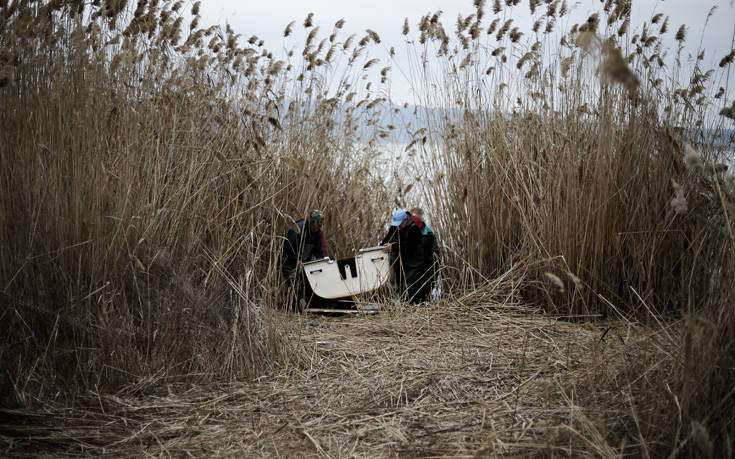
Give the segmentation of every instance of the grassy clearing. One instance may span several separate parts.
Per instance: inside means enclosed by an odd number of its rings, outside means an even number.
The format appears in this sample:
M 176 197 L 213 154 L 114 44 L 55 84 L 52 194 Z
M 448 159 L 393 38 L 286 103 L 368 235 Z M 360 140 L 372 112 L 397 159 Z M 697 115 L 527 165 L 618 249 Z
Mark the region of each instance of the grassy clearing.
M 318 456 L 323 457 L 363 456 L 380 457 L 415 456 L 498 455 L 600 457 L 641 454 L 645 444 L 650 454 L 659 455 L 668 440 L 651 420 L 656 417 L 651 400 L 655 392 L 633 393 L 630 361 L 652 368 L 640 379 L 650 386 L 669 371 L 666 335 L 621 322 L 580 325 L 543 318 L 529 309 L 488 302 L 477 304 L 452 302 L 414 310 L 390 309 L 375 317 L 325 318 L 291 317 L 309 356 L 306 365 L 282 369 L 254 382 L 222 385 L 160 386 L 143 394 L 128 396 L 101 395 L 87 406 L 71 409 L 48 405 L 14 429 L 20 438 L 11 452 L 35 451 L 53 454 L 176 455 Z M 57 415 L 66 418 L 63 427 L 55 422 Z
M 584 23 L 561 31 L 566 3 L 530 1 L 535 27 L 525 33 L 508 22 L 519 2 L 474 2 L 474 10 L 446 31 L 440 14 L 420 18 L 416 36 L 406 29 L 416 92 L 425 111 L 423 126 L 411 126 L 405 170 L 422 181 L 405 183 L 406 176 L 382 177 L 383 143 L 402 122 L 384 123 L 402 112 L 389 105 L 390 71 L 369 54 L 381 39 L 373 32 L 345 38 L 339 21 L 331 31 L 318 31 L 310 17 L 285 29 L 304 28 L 305 45 L 279 60 L 255 37 L 244 40 L 227 27 L 198 28 L 198 3 L 150 2 L 0 1 L 0 262 L 1 404 L 23 412 L 56 414 L 78 403 L 133 420 L 136 410 L 149 416 L 162 409 L 159 388 L 170 384 L 274 378 L 319 398 L 319 389 L 407 410 L 386 422 L 385 413 L 369 422 L 355 444 L 382 454 L 444 454 L 471 451 L 553 454 L 731 455 L 735 436 L 733 379 L 735 274 L 735 180 L 722 162 L 734 141 L 718 136 L 733 123 L 727 79 L 735 54 L 724 55 L 717 69 L 704 69 L 699 49 L 692 75 L 682 77 L 687 31 L 659 15 L 640 25 L 630 23 L 628 2 L 609 1 Z M 431 320 L 432 339 L 414 326 L 419 313 L 396 309 L 373 322 L 358 322 L 322 336 L 278 312 L 283 299 L 278 267 L 282 233 L 312 207 L 326 210 L 328 241 L 333 259 L 378 241 L 390 208 L 420 202 L 443 244 L 444 274 L 451 298 L 417 320 Z M 405 345 L 374 374 L 381 394 L 357 393 L 332 386 L 349 367 L 356 378 L 367 363 L 353 353 L 365 326 L 398 334 Z M 423 419 L 420 385 L 432 386 L 438 404 L 456 398 L 499 411 L 497 437 L 489 438 L 482 422 L 477 435 L 453 436 L 467 427 L 452 413 Z M 310 421 L 338 427 L 348 412 L 327 412 L 285 421 L 322 454 L 353 454 L 343 433 L 315 437 Z M 509 315 L 522 303 L 554 316 L 616 319 L 622 322 L 601 333 L 566 325 L 573 335 L 557 341 L 548 318 Z M 434 353 L 465 339 L 479 352 L 470 369 L 455 365 L 461 345 L 429 369 L 402 362 L 423 347 Z M 127 447 L 139 438 L 125 430 L 67 444 L 72 448 Z M 509 352 L 507 374 L 478 366 L 494 354 L 488 346 Z M 488 320 L 503 326 L 500 335 L 521 326 L 525 342 L 478 331 Z M 573 360 L 575 338 L 584 364 L 555 380 L 556 363 Z M 347 342 L 320 356 L 313 341 Z M 262 385 L 229 388 L 242 391 L 267 399 Z M 673 36 L 677 48 L 667 62 L 663 38 Z M 619 331 L 635 321 L 647 322 L 630 337 Z M 421 439 L 421 433 L 448 441 L 445 449 Z M 254 443 L 261 454 L 276 453 L 260 443 L 254 426 Z M 477 313 L 498 302 L 505 313 Z M 535 395 L 523 406 L 520 396 L 533 386 Z M 373 420 L 383 429 L 372 441 Z M 499 395 L 516 396 L 515 408 Z

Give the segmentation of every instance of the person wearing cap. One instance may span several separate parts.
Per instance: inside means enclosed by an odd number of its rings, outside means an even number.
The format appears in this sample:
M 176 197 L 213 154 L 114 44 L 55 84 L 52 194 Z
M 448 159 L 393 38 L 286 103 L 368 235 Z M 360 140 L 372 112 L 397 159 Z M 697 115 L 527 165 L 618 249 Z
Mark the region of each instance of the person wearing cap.
M 309 284 L 304 277 L 303 270 L 303 262 L 328 257 L 326 242 L 322 227 L 324 223 L 325 213 L 320 210 L 312 210 L 305 218 L 297 221 L 296 228 L 289 228 L 283 245 L 282 264 L 282 272 L 290 287 L 294 289 L 297 303 L 301 309 L 303 305 L 300 300 L 307 304 L 311 301 L 313 293 Z
M 391 226 L 388 232 L 381 242 L 385 251 L 391 254 L 393 260 L 392 264 L 397 282 L 397 287 L 402 298 L 407 300 L 414 304 L 420 303 L 423 299 L 425 289 L 422 288 L 424 269 L 424 257 L 421 230 L 414 221 L 411 214 L 405 210 L 401 209 L 392 212 Z

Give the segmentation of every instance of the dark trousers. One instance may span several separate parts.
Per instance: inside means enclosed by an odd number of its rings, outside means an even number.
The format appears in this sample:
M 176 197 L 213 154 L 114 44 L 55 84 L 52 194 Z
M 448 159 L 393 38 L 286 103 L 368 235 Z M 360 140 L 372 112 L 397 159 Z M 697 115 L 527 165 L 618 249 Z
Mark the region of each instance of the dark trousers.
M 402 301 L 407 301 L 413 304 L 417 304 L 427 299 L 431 291 L 431 278 L 426 275 L 421 268 L 407 268 L 401 264 L 400 257 L 397 257 L 393 264 L 394 275 L 396 280 L 395 286 L 399 296 Z
M 304 273 L 303 269 L 301 270 L 295 268 L 291 269 L 284 268 L 283 273 L 286 283 L 287 305 L 289 310 L 301 312 L 318 298 L 314 294 L 309 282 Z

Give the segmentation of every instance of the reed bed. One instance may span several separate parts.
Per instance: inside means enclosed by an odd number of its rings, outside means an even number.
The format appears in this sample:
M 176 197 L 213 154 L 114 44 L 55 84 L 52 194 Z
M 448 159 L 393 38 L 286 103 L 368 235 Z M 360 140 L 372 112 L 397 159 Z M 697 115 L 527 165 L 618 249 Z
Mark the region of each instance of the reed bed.
M 472 12 L 447 26 L 439 12 L 405 24 L 404 31 L 417 103 L 413 126 L 389 100 L 392 57 L 374 31 L 344 37 L 340 20 L 329 31 L 315 26 L 313 15 L 285 27 L 284 37 L 303 40 L 282 56 L 274 56 L 257 37 L 242 37 L 229 27 L 199 27 L 199 2 L 62 1 L 0 1 L 0 330 L 2 442 L 8 454 L 96 455 L 191 454 L 240 455 L 491 455 L 690 456 L 732 455 L 735 433 L 733 383 L 735 274 L 734 181 L 726 153 L 733 147 L 731 90 L 727 83 L 735 53 L 725 54 L 715 69 L 704 68 L 704 50 L 689 50 L 685 28 L 658 14 L 642 24 L 630 24 L 630 2 L 608 0 L 586 20 L 568 28 L 565 1 L 475 1 Z M 333 259 L 378 242 L 392 207 L 422 207 L 441 244 L 446 300 L 413 311 L 378 295 L 383 311 L 377 316 L 326 321 L 286 315 L 279 261 L 283 233 L 312 208 L 325 209 L 327 240 Z M 396 162 L 385 143 L 404 129 L 412 138 Z M 520 5 L 529 7 L 535 22 L 531 31 L 522 31 L 511 21 Z M 690 75 L 681 62 L 689 51 L 696 57 Z M 663 44 L 673 37 L 676 48 L 668 53 Z
M 406 167 L 422 179 L 413 190 L 425 203 L 447 248 L 448 265 L 470 266 L 482 276 L 464 278 L 468 288 L 484 277 L 494 277 L 521 259 L 537 263 L 536 284 L 529 284 L 527 299 L 544 301 L 552 312 L 612 314 L 607 302 L 623 305 L 626 313 L 646 302 L 660 312 L 692 312 L 693 302 L 716 303 L 721 290 L 729 290 L 729 282 L 711 272 L 730 269 L 733 241 L 729 214 L 734 192 L 727 169 L 735 143 L 728 118 L 716 114 L 728 99 L 728 75 L 732 59 L 728 53 L 714 69 L 705 68 L 700 55 L 692 69 L 683 67 L 681 58 L 688 51 L 685 34 L 663 25 L 669 20 L 660 14 L 640 24 L 631 24 L 629 1 L 610 1 L 584 21 L 560 29 L 559 24 L 574 20 L 563 2 L 531 2 L 486 4 L 477 1 L 473 12 L 458 18 L 443 18 L 440 12 L 422 17 L 416 32 L 405 31 L 415 92 L 426 127 L 414 131 Z M 537 24 L 531 32 L 512 28 L 513 18 L 524 13 L 528 5 Z M 678 45 L 664 61 L 667 42 Z
M 375 117 L 381 105 L 357 86 L 347 93 L 355 74 L 345 72 L 347 61 L 362 69 L 365 47 L 341 37 L 337 24 L 329 42 L 312 25 L 304 28 L 310 39 L 331 43 L 328 50 L 307 42 L 303 52 L 288 62 L 276 59 L 256 37 L 243 41 L 230 27 L 199 27 L 199 2 L 182 9 L 181 2 L 0 2 L 2 61 L 0 132 L 0 241 L 1 355 L 4 369 L 0 375 L 4 403 L 15 404 L 57 396 L 71 398 L 88 390 L 113 391 L 137 381 L 169 381 L 180 376 L 225 380 L 255 377 L 293 358 L 285 325 L 272 314 L 285 302 L 280 275 L 280 252 L 286 230 L 313 208 L 326 210 L 327 239 L 334 258 L 378 242 L 389 203 L 386 187 L 374 167 L 376 128 L 361 123 Z
M 635 323 L 572 323 L 542 317 L 525 308 L 497 302 L 438 303 L 411 311 L 396 305 L 375 316 L 329 318 L 316 316 L 289 317 L 308 358 L 305 366 L 288 367 L 252 382 L 217 385 L 164 385 L 128 395 L 90 394 L 89 405 L 70 408 L 49 404 L 36 411 L 4 410 L 17 421 L 8 427 L 19 440 L 5 445 L 11 453 L 33 452 L 61 456 L 110 454 L 115 456 L 168 455 L 354 457 L 512 455 L 535 456 L 616 457 L 620 455 L 657 455 L 665 445 L 656 426 L 649 424 L 651 391 L 633 393 L 630 378 L 635 366 L 647 362 L 650 371 L 639 377 L 657 390 L 671 380 L 668 331 L 653 332 Z
M 468 290 L 498 276 L 522 259 L 527 265 L 521 285 L 522 297 L 554 314 L 642 319 L 657 326 L 662 317 L 685 319 L 684 340 L 671 342 L 678 389 L 671 389 L 683 410 L 680 425 L 669 432 L 679 442 L 673 454 L 698 455 L 682 436 L 697 431 L 710 432 L 715 455 L 732 455 L 733 422 L 732 365 L 735 242 L 732 224 L 735 179 L 730 169 L 735 142 L 730 115 L 732 52 L 726 52 L 712 69 L 704 65 L 705 50 L 687 44 L 687 25 L 673 25 L 663 13 L 637 24 L 631 22 L 630 1 L 607 1 L 587 18 L 574 24 L 565 2 L 477 2 L 469 13 L 458 18 L 443 18 L 440 12 L 422 17 L 414 33 L 404 28 L 416 95 L 427 127 L 413 133 L 406 167 L 423 176 L 415 189 L 433 215 L 433 225 L 448 249 L 444 256 L 457 270 L 456 283 Z M 531 31 L 513 27 L 513 19 L 528 7 L 535 22 Z M 678 414 L 666 408 L 654 423 L 664 426 Z M 690 66 L 681 65 L 686 54 L 694 56 Z M 660 392 L 663 407 L 669 397 Z

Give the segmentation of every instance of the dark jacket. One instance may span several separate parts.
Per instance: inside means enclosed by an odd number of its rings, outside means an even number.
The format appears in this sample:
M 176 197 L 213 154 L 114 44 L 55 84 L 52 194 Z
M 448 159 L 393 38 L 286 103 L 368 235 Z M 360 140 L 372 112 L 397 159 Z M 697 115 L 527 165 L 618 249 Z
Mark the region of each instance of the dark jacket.
M 422 238 L 422 245 L 426 264 L 433 264 L 434 256 L 438 257 L 439 253 L 439 250 L 436 238 L 433 232 L 420 217 L 414 215 L 411 217 L 421 230 Z
M 326 251 L 323 242 L 324 238 L 321 229 L 315 232 L 311 231 L 307 220 L 301 219 L 295 223 L 299 229 L 298 233 L 293 229 L 288 230 L 283 246 L 282 265 L 285 274 L 296 269 L 297 260 L 306 261 L 322 258 L 326 256 Z
M 431 294 L 433 286 L 438 274 L 439 250 L 436 238 L 432 230 L 425 223 L 419 216 L 413 216 L 414 222 L 418 225 L 421 230 L 421 248 L 424 258 L 423 275 L 420 282 L 421 286 L 418 296 L 418 300 L 421 301 L 428 299 Z
M 384 245 L 388 243 L 397 243 L 398 241 L 398 227 L 394 226 L 390 226 L 388 231 L 382 240 L 380 244 L 380 245 Z
M 414 222 L 418 225 L 421 230 L 422 239 L 421 241 L 422 251 L 424 255 L 424 264 L 426 271 L 435 271 L 438 262 L 439 250 L 435 235 L 431 229 L 418 216 L 413 216 Z
M 406 294 L 411 301 L 418 299 L 418 294 L 422 284 L 421 280 L 425 269 L 425 262 L 421 230 L 414 221 L 410 221 L 404 228 L 400 230 L 396 227 L 391 227 L 386 235 L 383 239 L 382 243 L 392 243 L 391 252 L 395 261 L 393 265 L 399 280 L 399 287 L 402 293 Z

